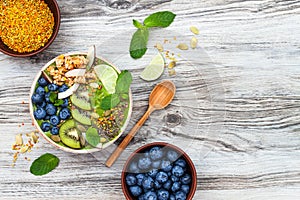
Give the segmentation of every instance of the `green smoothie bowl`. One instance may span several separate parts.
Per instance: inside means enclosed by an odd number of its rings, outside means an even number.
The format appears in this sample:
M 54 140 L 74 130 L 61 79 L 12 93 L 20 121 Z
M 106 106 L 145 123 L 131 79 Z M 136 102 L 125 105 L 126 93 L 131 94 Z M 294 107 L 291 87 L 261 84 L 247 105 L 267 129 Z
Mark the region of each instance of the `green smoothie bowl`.
M 130 86 L 132 79 L 131 74 L 127 70 L 121 71 L 112 64 L 103 59 L 95 55 L 95 49 L 91 47 L 88 53 L 76 52 L 64 54 L 57 57 L 48 62 L 38 73 L 33 82 L 30 93 L 30 114 L 36 127 L 44 138 L 50 143 L 56 147 L 65 151 L 75 153 L 89 153 L 101 150 L 107 147 L 116 141 L 121 135 L 129 122 L 132 110 L 132 96 Z

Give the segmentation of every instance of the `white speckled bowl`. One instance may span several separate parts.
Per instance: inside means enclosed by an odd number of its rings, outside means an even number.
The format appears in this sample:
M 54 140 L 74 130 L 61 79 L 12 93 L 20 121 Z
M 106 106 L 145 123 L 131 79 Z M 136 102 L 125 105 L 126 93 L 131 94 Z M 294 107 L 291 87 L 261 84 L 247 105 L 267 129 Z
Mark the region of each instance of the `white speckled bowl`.
M 67 152 L 83 154 L 81 153 L 90 153 L 94 152 L 99 151 L 109 146 L 115 142 L 122 134 L 126 128 L 129 122 L 131 116 L 132 110 L 132 94 L 130 89 L 129 92 L 129 107 L 128 114 L 126 120 L 121 128 L 121 130 L 119 134 L 112 140 L 100 146 L 98 145 L 97 147 L 90 149 L 76 149 L 70 148 L 66 146 L 63 146 L 55 142 L 44 133 L 38 124 L 33 114 L 34 110 L 33 108 L 33 104 L 31 100 L 31 96 L 33 95 L 35 88 L 37 82 L 41 75 L 41 72 L 54 62 L 55 62 L 56 57 L 42 67 L 40 71 L 37 74 L 33 81 L 30 92 L 29 103 L 30 115 L 32 119 L 35 126 L 43 137 L 51 144 L 57 148 Z M 97 58 L 102 60 L 112 66 L 116 71 L 120 73 L 120 70 L 112 64 L 101 57 L 97 56 Z M 87 53 L 79 52 L 73 52 L 64 54 L 65 55 L 87 55 Z

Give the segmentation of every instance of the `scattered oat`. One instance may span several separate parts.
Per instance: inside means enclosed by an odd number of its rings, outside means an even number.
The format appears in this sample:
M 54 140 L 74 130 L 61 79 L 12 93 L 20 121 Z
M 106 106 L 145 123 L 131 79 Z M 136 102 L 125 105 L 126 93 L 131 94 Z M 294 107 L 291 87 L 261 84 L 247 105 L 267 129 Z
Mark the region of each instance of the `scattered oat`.
M 16 151 L 13 156 L 13 162 L 12 167 L 14 167 L 16 162 L 18 158 L 20 153 L 25 154 L 31 152 L 32 149 L 37 142 L 39 137 L 36 135 L 37 131 L 33 132 L 27 133 L 25 135 L 27 138 L 28 142 L 25 144 L 24 145 L 22 134 L 18 134 L 14 137 L 16 137 L 15 145 L 14 143 L 11 149 Z M 29 161 L 30 159 L 26 157 L 24 158 Z
M 193 26 L 191 26 L 190 29 L 190 31 L 196 35 L 200 34 L 199 33 L 199 31 L 197 27 Z
M 195 49 L 196 48 L 198 43 L 198 39 L 197 38 L 193 36 L 190 43 L 192 49 Z
M 177 40 L 177 37 L 175 36 L 174 35 L 173 40 Z
M 30 146 L 25 145 L 21 147 L 20 152 L 20 153 L 24 153 L 28 151 L 29 147 Z
M 15 145 L 23 145 L 23 141 L 22 134 L 19 134 L 15 136 Z
M 162 44 L 158 43 L 156 43 L 155 48 L 156 48 L 161 52 L 165 51 L 164 50 Z
M 176 73 L 175 69 L 171 69 L 167 72 L 169 72 L 169 76 L 173 76 L 177 74 Z
M 177 44 L 177 48 L 181 50 L 188 50 L 189 49 L 188 45 L 184 43 L 180 43 L 178 46 Z

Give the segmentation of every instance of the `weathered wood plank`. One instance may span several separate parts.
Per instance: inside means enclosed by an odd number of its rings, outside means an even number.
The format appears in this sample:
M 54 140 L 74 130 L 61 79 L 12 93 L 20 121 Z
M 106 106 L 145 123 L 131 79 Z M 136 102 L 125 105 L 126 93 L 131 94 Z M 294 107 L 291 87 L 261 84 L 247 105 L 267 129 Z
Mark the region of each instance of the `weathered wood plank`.
M 62 23 L 58 37 L 46 51 L 34 57 L 22 59 L 9 57 L 0 53 L 0 144 L 1 148 L 0 155 L 0 189 L 1 199 L 51 199 L 55 198 L 62 199 L 87 198 L 92 199 L 123 199 L 120 182 L 120 174 L 125 160 L 131 152 L 143 144 L 153 141 L 169 141 L 184 149 L 190 155 L 196 166 L 198 173 L 198 188 L 194 199 L 244 199 L 299 199 L 300 193 L 300 148 L 299 130 L 300 72 L 299 65 L 300 29 L 298 25 L 300 9 L 300 2 L 296 0 L 285 1 L 281 0 L 243 1 L 230 0 L 206 1 L 130 0 L 88 1 L 58 1 L 62 15 Z M 112 169 L 105 168 L 103 164 L 111 149 L 92 155 L 75 155 L 56 150 L 42 139 L 35 150 L 27 155 L 31 160 L 46 152 L 55 153 L 61 160 L 59 167 L 52 173 L 42 177 L 34 177 L 28 172 L 30 163 L 21 156 L 15 168 L 11 168 L 12 154 L 11 145 L 16 134 L 33 130 L 28 110 L 29 92 L 32 80 L 40 67 L 59 54 L 71 51 L 84 50 L 93 43 L 97 45 L 98 53 L 116 64 L 122 69 L 130 69 L 134 76 L 134 83 L 132 87 L 134 101 L 133 116 L 127 131 L 138 120 L 146 109 L 149 92 L 155 83 L 146 83 L 137 77 L 151 57 L 151 48 L 143 60 L 133 62 L 128 55 L 128 47 L 131 35 L 135 30 L 131 24 L 133 18 L 142 21 L 148 14 L 160 10 L 171 10 L 177 14 L 175 22 L 165 30 L 153 30 L 150 35 L 149 47 L 166 39 L 172 40 L 171 46 L 177 43 L 171 38 L 178 36 L 177 42 L 182 41 L 187 42 L 192 35 L 188 29 L 191 24 L 200 27 L 199 43 L 200 47 L 195 51 L 182 52 L 182 58 L 193 61 L 193 65 L 178 64 L 176 77 L 172 78 L 179 89 L 173 102 L 166 110 L 154 112 L 149 119 Z M 170 78 L 166 73 L 162 78 Z M 178 120 L 179 124 L 169 123 Z

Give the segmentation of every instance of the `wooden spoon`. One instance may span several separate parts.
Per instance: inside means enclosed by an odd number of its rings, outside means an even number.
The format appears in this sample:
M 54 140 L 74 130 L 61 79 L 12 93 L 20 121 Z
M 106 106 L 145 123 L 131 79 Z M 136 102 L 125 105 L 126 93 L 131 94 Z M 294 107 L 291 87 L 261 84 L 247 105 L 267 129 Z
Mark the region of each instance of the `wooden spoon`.
M 165 108 L 172 101 L 176 91 L 176 88 L 173 82 L 166 80 L 165 80 L 155 86 L 151 93 L 149 97 L 149 104 L 148 108 L 146 112 L 143 116 L 132 129 L 111 155 L 106 162 L 106 167 L 111 167 L 116 160 L 123 151 L 127 146 L 132 139 L 153 111 Z

